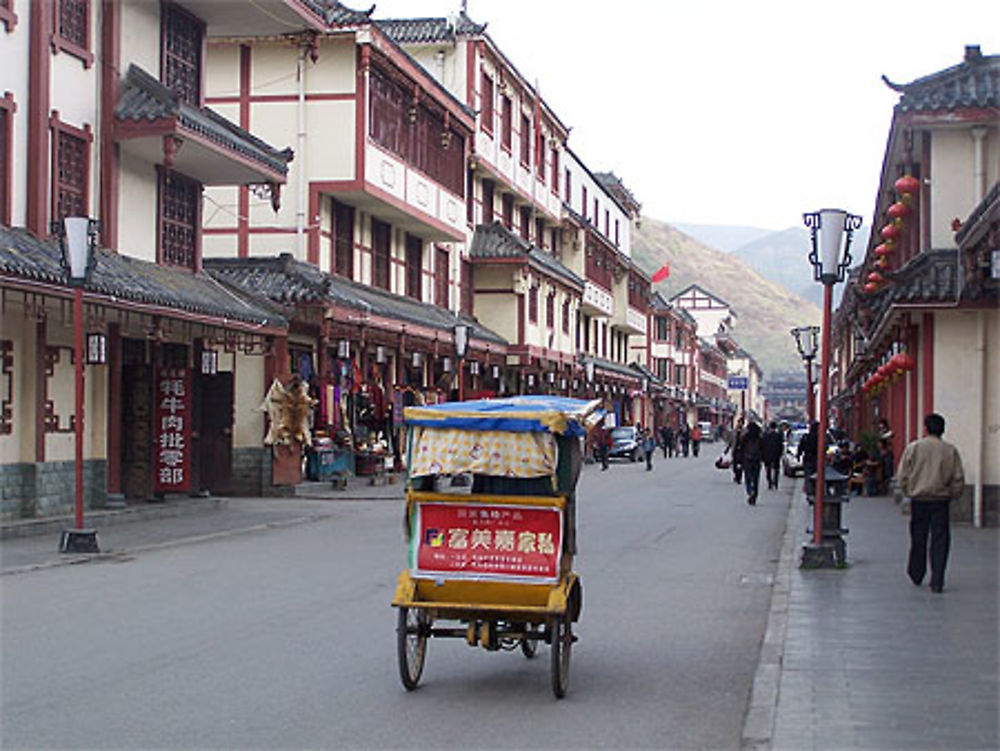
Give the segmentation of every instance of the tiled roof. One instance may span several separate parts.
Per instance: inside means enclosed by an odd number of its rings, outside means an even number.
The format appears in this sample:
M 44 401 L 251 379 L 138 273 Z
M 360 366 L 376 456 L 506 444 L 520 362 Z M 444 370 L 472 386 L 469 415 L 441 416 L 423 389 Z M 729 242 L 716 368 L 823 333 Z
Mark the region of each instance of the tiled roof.
M 469 253 L 471 259 L 512 258 L 522 258 L 535 267 L 580 289 L 586 284 L 583 279 L 566 267 L 550 254 L 532 245 L 510 231 L 499 220 L 488 224 L 477 225 Z
M 475 24 L 463 11 L 453 18 L 436 17 L 432 18 L 392 19 L 376 20 L 377 25 L 398 44 L 416 44 L 446 42 L 452 42 L 459 36 L 479 35 L 486 29 L 486 24 Z
M 599 183 L 604 187 L 606 191 L 614 195 L 624 207 L 633 211 L 637 216 L 641 211 L 641 205 L 630 190 L 625 186 L 621 179 L 612 172 L 598 172 L 593 175 Z
M 895 84 L 883 75 L 883 80 L 894 90 L 902 94 L 896 109 L 902 112 L 949 110 L 960 108 L 979 108 L 1000 107 L 1000 55 L 984 56 L 977 45 L 966 47 L 965 59 L 958 65 L 915 80 L 907 84 Z
M 640 378 L 644 375 L 638 370 L 636 365 L 628 365 L 589 355 L 583 355 L 580 359 L 581 364 L 585 364 L 589 360 L 595 362 L 595 368 L 612 372 L 617 374 L 634 378 Z
M 157 79 L 132 63 L 122 83 L 119 101 L 115 109 L 116 120 L 138 122 L 169 118 L 176 118 L 179 124 L 186 129 L 197 133 L 211 141 L 282 174 L 287 175 L 288 165 L 294 155 L 290 149 L 279 151 L 206 107 L 196 107 L 182 101 Z
M 328 275 L 311 264 L 296 261 L 289 253 L 274 257 L 218 258 L 205 259 L 205 268 L 218 278 L 244 289 L 252 290 L 286 306 L 301 303 L 330 303 L 380 316 L 422 325 L 444 331 L 452 331 L 456 322 L 454 313 L 434 305 L 391 293 L 340 277 Z M 460 318 L 463 323 L 470 325 L 472 338 L 507 345 L 506 340 L 474 319 L 464 314 Z
M 997 181 L 992 187 L 985 197 L 973 210 L 968 217 L 963 223 L 961 229 L 956 233 L 955 240 L 958 245 L 962 246 L 973 231 L 978 231 L 977 225 L 987 214 L 991 210 L 996 211 L 996 207 L 1000 204 L 1000 181 Z
M 375 9 L 375 4 L 366 11 L 354 10 L 335 0 L 305 0 L 311 5 L 316 5 L 322 8 L 321 14 L 328 25 L 342 25 L 363 24 L 371 21 L 371 15 Z
M 957 302 L 958 290 L 958 252 L 954 249 L 938 249 L 922 252 L 897 271 L 885 275 L 893 281 L 873 296 L 874 319 L 879 321 L 891 305 L 906 305 L 937 304 L 945 302 Z
M 95 265 L 85 291 L 130 301 L 261 325 L 287 327 L 287 321 L 265 301 L 253 294 L 233 289 L 205 273 L 195 273 L 156 264 L 104 250 L 98 250 L 95 255 Z M 61 264 L 61 253 L 56 240 L 41 241 L 25 230 L 0 226 L 0 275 L 57 285 L 65 285 L 67 280 Z

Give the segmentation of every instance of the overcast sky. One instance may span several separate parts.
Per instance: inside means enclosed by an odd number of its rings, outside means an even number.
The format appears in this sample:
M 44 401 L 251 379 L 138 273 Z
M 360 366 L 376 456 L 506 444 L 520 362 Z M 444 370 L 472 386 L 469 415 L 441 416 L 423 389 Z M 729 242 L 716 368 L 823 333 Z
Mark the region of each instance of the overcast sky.
M 569 146 L 595 171 L 615 171 L 643 205 L 643 215 L 672 222 L 743 225 L 775 229 L 801 225 L 801 213 L 829 206 L 843 208 L 871 220 L 880 167 L 897 94 L 884 86 L 882 74 L 901 84 L 961 62 L 966 44 L 980 44 L 984 54 L 1000 54 L 1000 0 L 788 0 L 468 0 L 468 14 L 476 23 L 488 22 L 487 33 L 530 82 L 537 80 L 544 99 L 571 131 Z M 375 18 L 444 16 L 459 9 L 461 0 L 376 0 Z M 370 7 L 360 0 L 345 3 L 354 8 Z

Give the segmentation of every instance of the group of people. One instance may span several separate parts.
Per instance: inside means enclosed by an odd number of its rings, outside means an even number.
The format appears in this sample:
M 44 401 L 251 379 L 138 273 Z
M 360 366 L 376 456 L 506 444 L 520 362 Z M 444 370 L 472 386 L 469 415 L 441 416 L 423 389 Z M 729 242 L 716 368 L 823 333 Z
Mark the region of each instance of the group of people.
M 671 425 L 665 425 L 660 428 L 660 445 L 662 449 L 664 458 L 683 457 L 693 456 L 698 457 L 701 443 L 704 438 L 702 430 L 696 422 L 692 427 L 685 423 L 681 423 L 680 427 L 675 430 Z
M 745 487 L 747 504 L 755 506 L 758 498 L 761 469 L 765 469 L 768 489 L 777 489 L 780 475 L 780 464 L 784 446 L 784 437 L 776 422 L 771 422 L 764 431 L 757 422 L 751 420 L 746 424 L 742 417 L 738 422 L 727 444 L 726 453 L 731 455 L 730 464 L 733 474 L 733 481 L 738 484 L 743 481 Z

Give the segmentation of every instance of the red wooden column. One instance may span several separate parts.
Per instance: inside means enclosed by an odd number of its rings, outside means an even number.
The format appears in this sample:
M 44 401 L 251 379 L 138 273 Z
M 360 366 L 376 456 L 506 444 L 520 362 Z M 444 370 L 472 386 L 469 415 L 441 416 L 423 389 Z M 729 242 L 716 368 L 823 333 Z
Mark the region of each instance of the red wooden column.
M 47 340 L 47 327 L 45 319 L 36 321 L 35 333 L 35 462 L 41 463 L 45 461 L 46 449 L 46 431 L 45 422 L 47 391 L 47 364 L 46 360 Z
M 906 375 L 909 383 L 908 394 L 908 417 L 909 429 L 907 435 L 907 442 L 912 441 L 918 438 L 920 420 L 919 413 L 919 377 L 917 368 L 913 367 Z M 916 326 L 912 325 L 908 328 L 907 347 L 908 354 L 915 359 L 918 348 L 918 335 Z
M 920 355 L 921 373 L 923 381 L 921 407 L 924 416 L 934 411 L 934 313 L 924 313 L 922 317 Z

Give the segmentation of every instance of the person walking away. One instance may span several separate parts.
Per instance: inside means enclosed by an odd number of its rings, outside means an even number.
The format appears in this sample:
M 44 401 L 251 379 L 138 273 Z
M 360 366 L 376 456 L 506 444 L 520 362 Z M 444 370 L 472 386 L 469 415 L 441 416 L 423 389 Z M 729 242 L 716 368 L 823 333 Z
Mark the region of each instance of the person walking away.
M 744 478 L 748 504 L 755 505 L 757 501 L 763 450 L 763 443 L 760 427 L 756 422 L 751 422 L 746 429 L 742 444 L 742 458 Z
M 680 443 L 680 449 L 683 457 L 687 458 L 689 454 L 690 436 L 690 431 L 688 426 L 686 423 L 682 423 L 678 435 Z
M 778 489 L 780 461 L 784 447 L 784 443 L 776 422 L 772 421 L 765 432 L 762 439 L 762 459 L 765 469 L 768 489 Z
M 702 432 L 699 425 L 696 422 L 690 432 L 690 437 L 692 452 L 694 457 L 697 458 L 699 454 L 700 443 L 703 437 Z
M 665 427 L 667 448 L 669 456 L 672 459 L 676 454 L 676 435 L 672 426 L 669 425 Z
M 668 453 L 670 450 L 669 444 L 672 438 L 672 431 L 668 425 L 663 425 L 660 429 L 660 436 L 662 449 L 664 459 L 668 458 Z
M 910 443 L 903 452 L 897 473 L 898 480 L 903 494 L 911 499 L 910 532 L 910 548 L 906 572 L 915 585 L 921 585 L 926 572 L 928 532 L 930 537 L 930 589 L 937 594 L 943 592 L 945 571 L 950 547 L 950 502 L 960 497 L 964 488 L 964 474 L 959 452 L 953 445 L 942 440 L 945 427 L 945 419 L 937 413 L 930 413 L 924 418 L 925 437 Z
M 801 439 L 797 451 L 797 456 L 802 459 L 804 482 L 804 489 L 807 495 L 815 495 L 814 482 L 809 478 L 817 472 L 819 422 L 813 421 L 810 426 L 808 433 Z
M 732 433 L 730 448 L 732 458 L 732 462 L 731 466 L 733 474 L 733 481 L 738 484 L 742 482 L 743 464 L 742 458 L 743 454 L 744 426 L 743 418 L 740 418 L 735 429 Z
M 656 444 L 651 430 L 648 427 L 644 432 L 643 441 L 642 445 L 645 453 L 646 468 L 647 472 L 652 470 L 652 464 L 653 456 L 655 452 Z
M 600 436 L 600 444 L 602 471 L 607 470 L 609 462 L 609 457 L 613 442 L 611 434 L 611 430 L 606 427 L 602 427 L 602 432 Z

